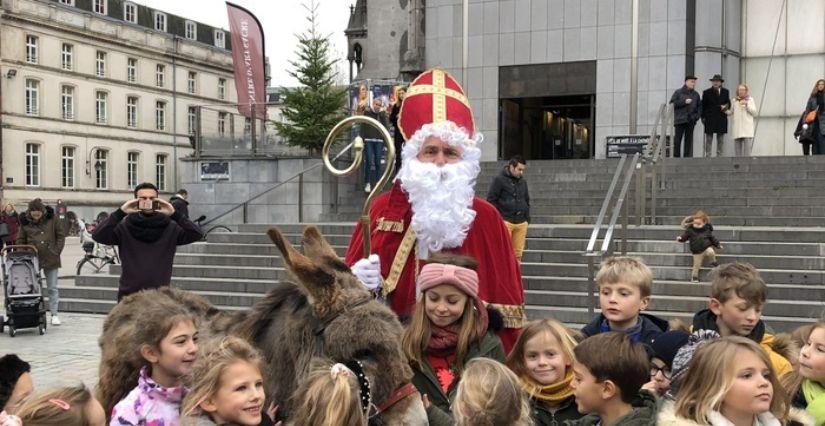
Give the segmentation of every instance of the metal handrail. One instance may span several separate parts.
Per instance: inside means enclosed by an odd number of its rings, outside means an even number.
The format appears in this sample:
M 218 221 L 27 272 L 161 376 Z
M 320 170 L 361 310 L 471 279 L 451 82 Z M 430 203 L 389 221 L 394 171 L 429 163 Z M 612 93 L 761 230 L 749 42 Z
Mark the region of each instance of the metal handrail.
M 303 175 L 323 165 L 323 162 L 319 162 L 302 170 L 296 174 L 285 180 L 276 184 L 257 194 L 243 202 L 236 205 L 202 224 L 203 227 L 207 226 L 212 223 L 226 216 L 240 208 L 244 208 L 244 212 L 248 207 L 249 203 L 265 195 L 298 178 L 299 178 L 299 186 L 302 186 Z M 352 148 L 354 142 L 351 142 L 341 150 L 331 161 L 336 161 Z M 301 213 L 302 207 L 302 188 L 299 187 L 299 217 L 303 215 Z M 246 223 L 246 214 L 244 214 L 244 223 Z
M 600 251 L 603 253 L 609 252 L 609 246 L 612 240 L 614 229 L 620 213 L 626 205 L 627 191 L 636 171 L 636 167 L 640 157 L 639 153 L 635 153 L 627 169 L 621 190 L 614 207 L 613 212 L 604 237 L 602 246 Z M 624 212 L 623 235 L 623 245 L 622 254 L 626 254 L 627 248 L 627 212 L 625 208 Z
M 621 171 L 626 160 L 627 155 L 622 155 L 620 159 L 607 193 L 603 202 L 598 216 L 589 240 L 586 250 L 586 254 L 590 254 L 594 253 L 595 244 L 600 230 L 602 226 L 606 213 L 608 209 L 619 178 L 621 175 Z

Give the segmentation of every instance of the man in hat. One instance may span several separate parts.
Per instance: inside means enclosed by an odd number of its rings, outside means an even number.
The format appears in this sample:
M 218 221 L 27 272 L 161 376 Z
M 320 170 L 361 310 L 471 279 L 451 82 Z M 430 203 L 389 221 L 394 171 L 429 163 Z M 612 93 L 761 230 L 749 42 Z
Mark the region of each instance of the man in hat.
M 401 316 L 410 314 L 417 300 L 417 275 L 431 253 L 445 251 L 471 256 L 478 261 L 479 297 L 499 311 L 504 319 L 504 330 L 499 334 L 507 351 L 513 345 L 524 320 L 524 299 L 520 270 L 514 255 L 508 230 L 496 208 L 486 201 L 474 196 L 474 187 L 480 168 L 481 151 L 478 145 L 483 136 L 476 133 L 471 109 L 463 90 L 453 77 L 442 70 L 434 69 L 421 74 L 410 86 L 398 117 L 398 126 L 407 142 L 401 152 L 402 165 L 391 190 L 378 196 L 370 208 L 370 224 L 373 255 L 363 259 L 362 226 L 358 222 L 344 260 L 364 285 L 383 294 L 394 311 Z
M 704 91 L 701 100 L 701 117 L 704 128 L 704 157 L 711 157 L 713 145 L 713 136 L 716 135 L 717 146 L 716 149 L 716 156 L 721 158 L 723 151 L 724 136 L 727 132 L 728 127 L 727 114 L 730 108 L 731 103 L 728 90 L 721 85 L 725 81 L 720 74 L 715 74 L 710 80 L 713 86 Z
M 670 101 L 674 106 L 674 123 L 675 127 L 674 148 L 673 157 L 682 157 L 682 141 L 684 137 L 684 157 L 692 157 L 693 143 L 693 131 L 695 124 L 700 119 L 700 114 L 699 110 L 701 101 L 698 93 L 694 90 L 697 77 L 688 74 L 685 78 L 683 87 L 675 91 L 672 96 Z

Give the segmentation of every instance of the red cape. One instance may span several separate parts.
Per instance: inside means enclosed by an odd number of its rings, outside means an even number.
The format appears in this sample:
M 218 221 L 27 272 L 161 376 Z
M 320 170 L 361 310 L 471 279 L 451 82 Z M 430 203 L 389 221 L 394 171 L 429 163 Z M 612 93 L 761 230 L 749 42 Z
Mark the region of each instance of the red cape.
M 462 246 L 448 251 L 473 257 L 478 261 L 479 297 L 499 310 L 504 318 L 505 329 L 499 334 L 507 351 L 512 347 L 524 320 L 524 296 L 520 268 L 513 251 L 509 232 L 496 208 L 481 198 L 474 197 L 472 207 L 477 213 L 469 232 Z M 397 180 L 391 191 L 377 196 L 370 209 L 370 222 L 372 251 L 380 257 L 382 278 L 387 278 L 399 247 L 412 218 L 412 210 L 406 193 Z M 415 294 L 416 282 L 415 249 L 410 252 L 396 287 L 390 297 L 392 309 L 400 316 L 408 315 L 416 303 Z M 362 224 L 358 222 L 352 236 L 345 258 L 346 264 L 351 265 L 363 258 Z M 378 221 L 403 222 L 403 229 L 378 230 Z M 423 260 L 418 266 L 423 266 Z

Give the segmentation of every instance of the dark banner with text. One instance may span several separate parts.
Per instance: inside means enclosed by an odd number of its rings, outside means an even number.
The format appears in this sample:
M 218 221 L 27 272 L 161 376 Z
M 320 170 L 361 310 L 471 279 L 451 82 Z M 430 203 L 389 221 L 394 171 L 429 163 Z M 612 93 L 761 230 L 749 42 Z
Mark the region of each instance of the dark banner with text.
M 255 103 L 256 107 L 255 117 L 259 119 L 266 119 L 266 96 L 264 58 L 264 34 L 260 23 L 254 15 L 243 7 L 227 2 L 227 7 L 231 36 L 231 44 L 234 67 L 234 76 L 240 115 L 251 117 L 251 105 Z

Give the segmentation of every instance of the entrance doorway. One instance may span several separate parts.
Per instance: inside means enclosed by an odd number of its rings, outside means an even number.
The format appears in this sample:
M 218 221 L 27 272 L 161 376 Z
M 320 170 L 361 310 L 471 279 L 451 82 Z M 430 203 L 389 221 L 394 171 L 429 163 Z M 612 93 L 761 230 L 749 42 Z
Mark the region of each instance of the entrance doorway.
M 500 100 L 501 120 L 501 132 L 500 157 L 505 159 L 519 154 L 527 160 L 580 159 L 593 158 L 594 149 L 594 125 L 595 95 L 570 95 L 568 96 L 557 96 L 505 99 Z
M 520 154 L 527 160 L 568 159 L 592 158 L 595 153 L 595 131 L 596 61 L 570 62 L 499 67 L 499 159 L 507 159 Z

